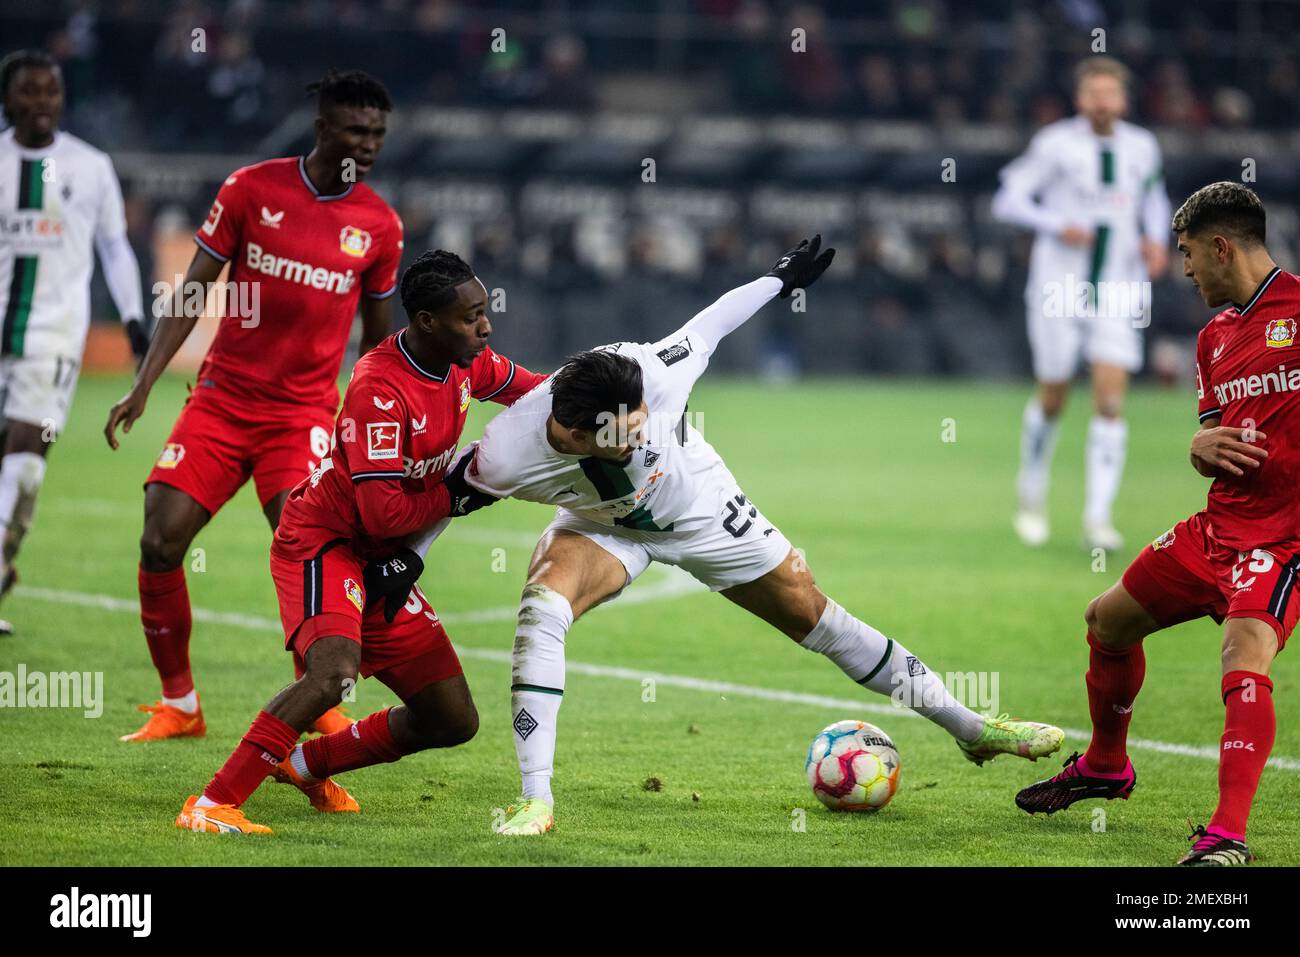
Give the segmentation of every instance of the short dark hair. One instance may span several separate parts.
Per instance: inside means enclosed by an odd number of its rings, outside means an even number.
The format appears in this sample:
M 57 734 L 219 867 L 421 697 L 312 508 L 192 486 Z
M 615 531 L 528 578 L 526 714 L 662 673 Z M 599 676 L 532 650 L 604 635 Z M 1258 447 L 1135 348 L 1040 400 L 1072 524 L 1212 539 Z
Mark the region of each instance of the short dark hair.
M 404 309 L 412 319 L 418 311 L 436 312 L 453 302 L 456 298 L 455 287 L 476 277 L 472 268 L 455 253 L 441 250 L 425 252 L 412 263 L 402 275 L 400 283 L 400 297 Z
M 323 114 L 336 107 L 376 108 L 385 112 L 392 112 L 393 106 L 390 95 L 383 83 L 365 71 L 360 70 L 338 71 L 330 69 L 323 78 L 308 85 L 305 90 L 317 96 L 318 113 Z
M 1256 193 L 1247 186 L 1231 181 L 1220 181 L 1200 188 L 1183 203 L 1174 215 L 1171 226 L 1174 232 L 1184 232 L 1194 236 L 1209 230 L 1221 231 L 1248 245 L 1261 245 L 1265 242 L 1266 228 L 1266 215 L 1264 206 Z
M 562 427 L 592 431 L 600 427 L 602 414 L 617 414 L 622 410 L 633 410 L 640 407 L 643 397 L 642 371 L 640 365 L 632 359 L 608 350 L 593 350 L 578 353 L 570 357 L 552 379 L 552 414 Z
M 30 49 L 19 49 L 5 56 L 0 62 L 0 104 L 7 98 L 11 83 L 20 69 L 27 67 L 42 68 L 60 71 L 59 63 L 52 55 L 42 50 Z M 4 117 L 9 120 L 7 109 Z

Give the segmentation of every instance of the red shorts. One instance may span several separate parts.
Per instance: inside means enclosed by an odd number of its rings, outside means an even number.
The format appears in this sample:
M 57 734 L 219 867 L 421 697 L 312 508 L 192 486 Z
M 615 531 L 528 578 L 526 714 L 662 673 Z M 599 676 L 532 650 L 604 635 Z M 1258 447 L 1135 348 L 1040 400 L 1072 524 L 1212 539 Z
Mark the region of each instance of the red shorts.
M 243 400 L 200 382 L 189 397 L 145 483 L 164 483 L 187 494 L 214 515 L 252 475 L 262 505 L 307 477 L 329 451 L 335 411 L 321 407 L 280 407 L 273 411 L 258 408 L 257 402 Z
M 308 561 L 287 559 L 272 545 L 270 564 L 288 648 L 305 661 L 309 647 L 322 636 L 343 636 L 361 645 L 360 673 L 367 678 L 373 674 L 404 700 L 429 685 L 464 673 L 449 638 L 434 609 L 417 586 L 392 623 L 385 622 L 382 601 L 367 611 L 363 579 L 364 561 L 355 555 L 344 540 L 335 540 Z
M 1219 623 L 1228 618 L 1256 618 L 1269 624 L 1275 630 L 1281 650 L 1300 616 L 1296 585 L 1300 568 L 1300 541 L 1240 552 L 1210 537 L 1203 511 L 1183 520 L 1144 549 L 1123 574 L 1122 585 L 1162 628 L 1208 615 Z

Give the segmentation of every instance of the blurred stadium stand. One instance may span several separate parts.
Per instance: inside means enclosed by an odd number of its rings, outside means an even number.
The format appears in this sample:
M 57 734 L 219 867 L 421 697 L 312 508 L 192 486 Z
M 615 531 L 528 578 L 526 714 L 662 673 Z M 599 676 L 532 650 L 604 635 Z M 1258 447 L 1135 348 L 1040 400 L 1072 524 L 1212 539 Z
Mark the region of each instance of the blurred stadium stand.
M 65 126 L 112 153 L 127 192 L 132 232 L 144 269 L 153 270 L 158 235 L 193 229 L 225 174 L 245 163 L 308 149 L 313 108 L 301 89 L 329 66 L 365 68 L 384 79 L 398 103 L 372 183 L 405 218 L 408 256 L 438 245 L 467 254 L 489 287 L 506 291 L 498 343 L 540 369 L 586 344 L 664 334 L 728 287 L 764 271 L 792 239 L 818 227 L 841 253 L 801 317 L 773 307 L 720 351 L 716 365 L 736 371 L 1003 376 L 1028 374 L 1021 296 L 1029 237 L 991 222 L 988 208 L 999 170 L 1039 126 L 1071 112 L 1070 70 L 1101 26 L 1110 52 L 1134 69 L 1133 119 L 1159 132 L 1172 202 L 1212 179 L 1239 178 L 1248 157 L 1270 213 L 1270 245 L 1286 269 L 1300 264 L 1300 220 L 1297 216 L 1300 2 L 1276 0 L 1018 3 L 999 0 L 829 0 L 815 5 L 756 0 L 373 0 L 0 1 L 4 48 L 46 46 L 62 60 L 70 97 Z M 1177 272 L 1156 286 L 1149 346 L 1158 376 L 1185 376 L 1191 339 L 1209 315 Z M 807 30 L 807 53 L 790 51 L 794 28 Z M 944 158 L 957 159 L 955 182 L 940 179 Z M 496 28 L 505 30 L 506 53 L 490 50 Z M 194 29 L 202 29 L 207 52 L 192 52 Z M 655 182 L 641 180 L 646 158 L 654 159 Z

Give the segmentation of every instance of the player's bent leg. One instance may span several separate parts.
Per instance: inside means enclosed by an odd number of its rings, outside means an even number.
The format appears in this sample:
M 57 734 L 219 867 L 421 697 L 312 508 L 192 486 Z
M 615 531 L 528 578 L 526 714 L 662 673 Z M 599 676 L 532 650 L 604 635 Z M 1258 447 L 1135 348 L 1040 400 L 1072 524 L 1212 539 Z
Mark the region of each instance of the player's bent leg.
M 981 716 L 958 702 L 950 693 L 942 680 L 904 647 L 858 619 L 820 591 L 805 560 L 793 549 L 780 565 L 751 582 L 724 589 L 722 595 L 772 625 L 809 650 L 825 655 L 854 681 L 872 691 L 889 696 L 899 707 L 906 707 L 944 728 L 954 737 L 965 756 L 979 764 L 1001 753 L 1015 754 L 1035 760 L 1058 749 L 1064 734 L 1052 726 L 1012 720 L 1007 716 Z
M 1083 521 L 1085 543 L 1090 547 L 1113 551 L 1123 547 L 1123 538 L 1113 525 L 1112 508 L 1120 486 L 1127 453 L 1127 425 L 1122 414 L 1129 373 L 1123 366 L 1105 362 L 1095 362 L 1091 365 L 1093 390 L 1094 414 L 1090 422 L 1086 450 L 1086 488 Z
M 256 717 L 243 739 L 200 795 L 189 797 L 176 821 L 176 827 L 218 833 L 269 833 L 271 829 L 248 822 L 240 809 L 251 793 L 287 759 L 300 735 L 320 713 L 337 702 L 355 684 L 362 652 L 358 640 L 340 635 L 328 635 L 314 639 L 304 654 L 307 669 L 303 677 L 278 693 Z M 350 796 L 331 781 L 323 780 L 299 785 L 319 810 L 357 810 Z M 318 799 L 346 806 L 318 807 Z
M 1085 612 L 1090 663 L 1086 678 L 1093 735 L 1083 757 L 1076 751 L 1065 761 L 1063 772 L 1022 789 L 1016 796 L 1016 805 L 1029 813 L 1054 813 L 1086 798 L 1127 799 L 1136 787 L 1136 774 L 1126 750 L 1127 732 L 1145 673 L 1143 639 L 1161 627 L 1143 605 L 1138 602 L 1121 581 L 1090 602 Z
M 210 519 L 210 512 L 182 490 L 153 481 L 145 489 L 145 520 L 140 542 L 140 562 L 138 578 L 142 625 L 154 666 L 160 677 L 162 688 L 160 699 L 151 705 L 140 704 L 138 709 L 152 715 L 143 727 L 119 740 L 137 742 L 183 737 L 202 737 L 206 728 L 191 671 L 188 651 L 192 625 L 191 610 L 183 564 L 193 539 Z
M 1187 866 L 1233 866 L 1247 863 L 1254 858 L 1245 842 L 1248 818 L 1262 772 L 1275 741 L 1276 729 L 1272 682 L 1267 674 L 1282 642 L 1283 626 L 1272 617 L 1229 617 L 1224 624 L 1221 691 L 1225 707 L 1225 728 L 1221 739 L 1218 804 L 1208 826 L 1195 828 L 1191 837 L 1194 847 L 1177 862 Z
M 1047 543 L 1050 532 L 1046 509 L 1052 459 L 1059 434 L 1060 416 L 1064 408 L 1070 384 L 1068 379 L 1062 381 L 1040 381 L 1033 396 L 1027 402 L 1022 418 L 1020 465 L 1017 481 L 1018 509 L 1013 523 L 1016 533 L 1027 546 L 1038 547 Z
M 341 705 L 329 709 L 314 722 L 310 730 L 320 734 L 329 734 L 349 729 L 355 721 L 348 716 Z M 271 497 L 262 506 L 263 512 L 273 532 L 278 526 L 281 514 L 292 489 L 285 489 Z M 300 656 L 294 654 L 293 659 L 294 675 L 295 679 L 301 678 L 304 672 L 304 668 Z
M 521 597 L 512 656 L 511 704 L 513 737 L 521 776 L 521 799 L 507 808 L 507 818 L 496 831 L 514 837 L 548 832 L 554 826 L 554 801 L 551 789 L 559 712 L 565 688 L 565 639 L 575 619 L 588 609 L 619 592 L 629 579 L 629 570 L 618 557 L 583 534 L 562 529 L 548 529 L 535 550 Z

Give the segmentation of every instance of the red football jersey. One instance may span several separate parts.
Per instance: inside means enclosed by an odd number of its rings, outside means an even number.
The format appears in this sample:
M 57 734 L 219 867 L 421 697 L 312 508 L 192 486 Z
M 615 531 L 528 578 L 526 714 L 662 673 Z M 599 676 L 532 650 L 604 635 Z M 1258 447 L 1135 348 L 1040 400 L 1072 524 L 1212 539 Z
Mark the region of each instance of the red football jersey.
M 1268 436 L 1260 442 L 1269 454 L 1258 469 L 1247 469 L 1244 477 L 1222 476 L 1212 481 L 1207 506 L 1211 534 L 1224 544 L 1241 550 L 1300 540 L 1300 329 L 1300 278 L 1275 267 L 1246 304 L 1233 306 L 1217 314 L 1197 336 L 1198 412 L 1201 421 L 1220 416 L 1221 425 L 1257 429 Z
M 421 368 L 405 348 L 405 330 L 389 337 L 357 361 L 336 424 L 330 457 L 290 494 L 275 535 L 277 552 L 289 559 L 310 560 L 331 540 L 346 539 L 357 555 L 369 559 L 392 552 L 394 541 L 446 517 L 450 509 L 449 496 L 441 481 L 456 452 L 471 398 L 509 405 L 546 379 L 485 348 L 467 370 L 454 365 L 442 372 Z
M 361 293 L 381 299 L 395 293 L 402 246 L 402 224 L 396 213 L 370 187 L 358 182 L 339 195 L 320 195 L 307 176 L 303 157 L 270 160 L 238 170 L 225 181 L 195 239 L 199 246 L 217 259 L 232 262 L 227 282 L 237 283 L 227 298 L 225 313 L 199 374 L 218 388 L 260 401 L 337 407 L 337 379 Z

